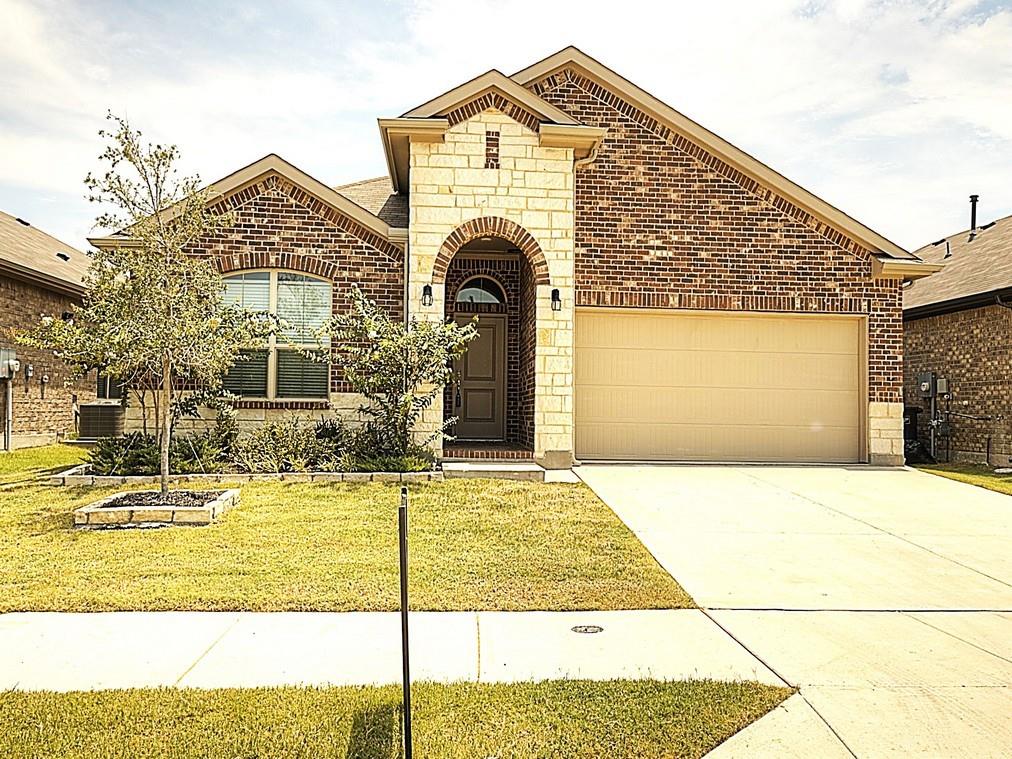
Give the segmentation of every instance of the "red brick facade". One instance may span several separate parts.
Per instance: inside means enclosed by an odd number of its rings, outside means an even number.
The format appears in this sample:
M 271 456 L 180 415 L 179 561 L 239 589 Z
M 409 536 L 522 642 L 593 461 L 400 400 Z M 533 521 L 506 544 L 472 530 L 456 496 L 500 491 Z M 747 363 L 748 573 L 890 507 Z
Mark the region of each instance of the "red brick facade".
M 872 280 L 870 252 L 677 134 L 594 81 L 568 69 L 529 86 L 533 92 L 585 124 L 609 130 L 594 162 L 578 170 L 576 181 L 576 238 L 575 267 L 577 305 L 866 314 L 869 322 L 869 401 L 901 401 L 902 365 L 901 289 L 899 280 Z
M 990 441 L 990 464 L 1006 466 L 1012 461 L 1012 310 L 995 305 L 905 321 L 905 401 L 908 406 L 922 407 L 923 411 L 919 416 L 919 439 L 928 442 L 928 401 L 921 398 L 917 384 L 918 374 L 929 372 L 948 379 L 952 397 L 949 408 L 953 411 L 973 417 L 991 417 L 977 420 L 958 416 L 951 417 L 951 438 L 948 442 L 952 460 L 986 461 Z M 946 438 L 939 438 L 937 456 L 943 459 L 946 455 Z
M 50 352 L 34 350 L 15 344 L 8 331 L 29 329 L 37 325 L 43 316 L 58 318 L 65 312 L 70 311 L 76 299 L 17 279 L 0 276 L 0 323 L 5 331 L 0 337 L 0 346 L 15 349 L 23 368 L 14 382 L 12 441 L 15 446 L 50 442 L 65 438 L 75 432 L 74 399 L 81 403 L 94 401 L 97 381 L 92 373 L 83 378 L 73 378 L 71 370 Z M 0 392 L 0 421 L 4 418 L 4 393 Z M 26 379 L 24 369 L 30 364 L 35 372 L 30 380 Z M 43 390 L 42 379 L 45 375 L 50 377 Z
M 271 175 L 227 197 L 222 203 L 236 214 L 236 222 L 233 226 L 203 240 L 191 249 L 194 254 L 212 257 L 221 272 L 261 268 L 283 268 L 320 276 L 333 282 L 333 311 L 346 311 L 351 287 L 357 284 L 366 296 L 374 300 L 394 318 L 403 317 L 403 251 L 282 178 Z M 335 366 L 331 384 L 335 393 L 349 390 Z M 271 402 L 272 409 L 280 406 Z
M 508 219 L 493 217 L 480 217 L 463 224 L 453 231 L 441 246 L 433 267 L 433 281 L 439 283 L 445 280 L 447 269 L 456 254 L 464 245 L 481 237 L 493 237 L 514 244 L 527 259 L 533 271 L 536 284 L 550 284 L 548 266 L 543 253 L 538 243 L 529 232 L 516 223 Z

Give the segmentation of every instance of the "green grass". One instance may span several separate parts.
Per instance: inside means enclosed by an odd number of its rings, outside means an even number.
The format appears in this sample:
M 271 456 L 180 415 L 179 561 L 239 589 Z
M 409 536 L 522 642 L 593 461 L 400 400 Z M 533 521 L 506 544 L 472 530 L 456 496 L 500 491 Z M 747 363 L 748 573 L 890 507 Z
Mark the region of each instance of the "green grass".
M 14 759 L 41 757 L 103 759 L 115 757 L 199 757 L 203 758 L 344 757 L 386 759 L 400 756 L 399 689 L 395 687 L 343 687 L 322 689 L 276 688 L 237 690 L 137 690 L 63 694 L 6 692 L 0 696 L 0 755 Z M 417 684 L 413 689 L 413 725 L 415 756 L 423 758 L 547 757 L 631 759 L 699 757 L 782 702 L 792 691 L 753 683 L 622 681 L 603 682 L 557 681 L 504 685 L 472 684 Z
M 398 608 L 396 512 L 400 487 L 384 485 L 265 483 L 242 485 L 241 504 L 213 526 L 91 532 L 72 528 L 72 510 L 113 491 L 93 488 L 54 488 L 36 484 L 7 487 L 0 508 L 0 611 L 205 610 L 279 611 L 283 610 L 386 611 Z M 693 602 L 618 518 L 586 486 L 487 480 L 455 480 L 412 487 L 410 542 L 411 605 L 418 610 L 539 610 L 691 607 Z
M 61 444 L 32 448 L 20 449 L 9 452 L 0 452 L 0 484 L 7 484 L 24 481 L 55 472 L 75 465 L 84 461 L 87 452 L 82 448 Z
M 920 470 L 1012 496 L 1012 475 L 997 475 L 990 468 L 983 465 L 967 464 L 934 464 L 918 466 Z

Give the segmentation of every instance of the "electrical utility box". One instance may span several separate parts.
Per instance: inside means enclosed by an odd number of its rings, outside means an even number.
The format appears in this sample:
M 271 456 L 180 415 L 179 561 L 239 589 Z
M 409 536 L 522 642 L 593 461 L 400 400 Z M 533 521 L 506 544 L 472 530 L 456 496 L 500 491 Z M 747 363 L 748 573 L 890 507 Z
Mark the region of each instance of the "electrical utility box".
M 0 348 L 0 379 L 5 379 L 9 380 L 15 378 L 20 369 L 20 364 L 14 350 Z
M 932 372 L 919 374 L 917 379 L 919 392 L 923 398 L 932 398 L 936 396 L 936 375 Z

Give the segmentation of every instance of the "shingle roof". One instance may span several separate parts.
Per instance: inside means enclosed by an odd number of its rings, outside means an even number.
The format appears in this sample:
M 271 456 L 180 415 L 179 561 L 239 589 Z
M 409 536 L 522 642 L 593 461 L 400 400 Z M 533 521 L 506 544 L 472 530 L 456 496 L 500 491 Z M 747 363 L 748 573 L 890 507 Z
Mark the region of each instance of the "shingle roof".
M 915 255 L 931 263 L 945 263 L 945 268 L 939 272 L 910 284 L 904 291 L 904 311 L 1012 287 L 1012 215 L 979 228 L 971 242 L 969 229 L 950 236 L 936 244 L 929 244 L 916 251 Z M 946 258 L 946 241 L 951 252 L 950 257 Z
M 15 217 L 0 211 L 0 267 L 41 282 L 76 290 L 81 290 L 84 275 L 91 262 L 90 256 Z
M 390 227 L 403 228 L 408 227 L 408 197 L 394 193 L 389 177 L 385 176 L 352 183 L 335 187 L 334 190 L 387 223 Z

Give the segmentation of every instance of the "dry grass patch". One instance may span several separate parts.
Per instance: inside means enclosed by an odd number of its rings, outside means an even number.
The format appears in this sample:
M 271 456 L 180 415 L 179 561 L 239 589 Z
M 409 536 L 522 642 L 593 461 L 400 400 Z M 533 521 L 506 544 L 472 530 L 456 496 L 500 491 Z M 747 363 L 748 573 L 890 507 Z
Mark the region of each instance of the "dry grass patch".
M 0 695 L 0 755 L 18 759 L 43 756 L 71 759 L 111 759 L 115 757 L 343 757 L 390 759 L 400 756 L 399 691 L 396 687 L 345 687 L 321 689 L 273 688 L 238 690 L 142 690 L 60 694 L 10 692 Z M 485 757 L 501 759 L 543 757 L 633 759 L 699 757 L 782 702 L 792 691 L 753 683 L 622 681 L 600 682 L 568 681 L 501 685 L 475 684 L 419 684 L 413 688 L 415 756 L 443 759 Z
M 982 465 L 966 464 L 934 464 L 918 466 L 919 470 L 1005 494 L 1012 495 L 1012 475 L 1002 475 L 996 474 L 988 467 Z

